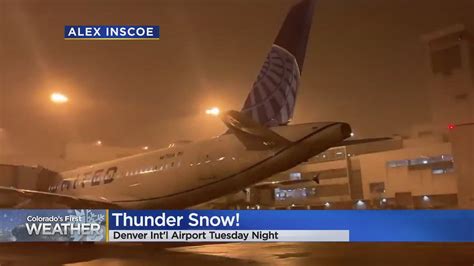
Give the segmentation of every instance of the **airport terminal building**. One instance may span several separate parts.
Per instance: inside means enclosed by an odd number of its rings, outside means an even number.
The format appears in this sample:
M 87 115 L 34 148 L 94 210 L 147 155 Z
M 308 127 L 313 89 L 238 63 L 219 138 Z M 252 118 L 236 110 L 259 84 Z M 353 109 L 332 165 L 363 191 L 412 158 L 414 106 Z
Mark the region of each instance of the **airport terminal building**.
M 335 147 L 286 172 L 280 173 L 261 185 L 257 185 L 248 190 L 248 202 L 251 207 L 290 208 L 345 209 L 388 208 L 449 208 L 456 207 L 457 201 L 457 177 L 455 172 L 451 147 L 450 143 L 433 138 L 406 139 L 398 137 L 390 140 L 351 146 Z

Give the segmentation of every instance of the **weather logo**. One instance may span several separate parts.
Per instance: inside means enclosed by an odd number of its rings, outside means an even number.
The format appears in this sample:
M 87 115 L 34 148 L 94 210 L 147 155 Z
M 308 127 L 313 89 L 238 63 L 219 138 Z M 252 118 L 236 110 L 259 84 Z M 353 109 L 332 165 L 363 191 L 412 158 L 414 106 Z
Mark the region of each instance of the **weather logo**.
M 2 220 L 0 227 L 0 242 L 26 242 L 49 241 L 63 241 L 97 242 L 106 241 L 106 210 L 78 209 L 76 210 L 1 210 L 0 213 Z

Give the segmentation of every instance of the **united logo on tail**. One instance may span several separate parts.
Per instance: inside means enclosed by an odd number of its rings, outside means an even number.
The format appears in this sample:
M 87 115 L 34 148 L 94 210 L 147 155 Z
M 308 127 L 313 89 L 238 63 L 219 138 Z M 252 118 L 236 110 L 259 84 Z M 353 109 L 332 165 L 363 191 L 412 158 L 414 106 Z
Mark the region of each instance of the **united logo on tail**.
M 314 0 L 304 0 L 293 7 L 287 16 L 273 45 L 247 98 L 242 109 L 242 113 L 245 113 L 257 122 L 265 126 L 269 127 L 288 124 L 293 115 L 297 91 L 305 55 L 308 38 L 311 26 L 313 10 L 314 10 Z

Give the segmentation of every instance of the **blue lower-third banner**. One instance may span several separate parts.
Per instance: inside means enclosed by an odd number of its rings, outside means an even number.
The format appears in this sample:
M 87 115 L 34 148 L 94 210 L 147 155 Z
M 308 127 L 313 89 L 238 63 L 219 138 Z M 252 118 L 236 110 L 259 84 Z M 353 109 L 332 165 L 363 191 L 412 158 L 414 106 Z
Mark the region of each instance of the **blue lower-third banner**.
M 206 210 L 180 210 L 173 211 L 151 210 L 101 210 L 79 209 L 70 210 L 50 209 L 2 209 L 0 213 L 0 242 L 48 242 L 52 241 L 71 242 L 77 241 L 84 242 L 349 242 L 474 242 L 474 210 L 457 210 L 351 211 L 324 210 L 320 211 L 311 210 L 305 211 L 289 210 L 285 211 L 261 210 L 242 211 Z

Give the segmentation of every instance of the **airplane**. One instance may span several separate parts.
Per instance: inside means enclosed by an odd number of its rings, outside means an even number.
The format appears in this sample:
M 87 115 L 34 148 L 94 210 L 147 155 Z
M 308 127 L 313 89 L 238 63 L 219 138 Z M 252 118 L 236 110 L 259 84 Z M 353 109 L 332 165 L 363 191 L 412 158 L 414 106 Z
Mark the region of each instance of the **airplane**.
M 49 182 L 48 186 L 43 186 L 37 190 L 30 190 L 8 187 L 0 187 L 0 198 L 15 199 L 10 207 L 19 208 L 39 207 L 48 208 L 56 206 L 74 208 L 122 208 L 145 209 L 170 209 L 187 208 L 235 192 L 265 179 L 279 172 L 287 170 L 332 147 L 344 144 L 344 140 L 350 137 L 352 131 L 349 124 L 342 122 L 319 122 L 293 125 L 288 123 L 292 119 L 311 26 L 315 0 L 302 0 L 290 9 L 240 112 L 232 110 L 225 112 L 219 116 L 229 130 L 218 137 L 196 142 L 176 144 L 164 149 L 156 150 L 58 173 Z

